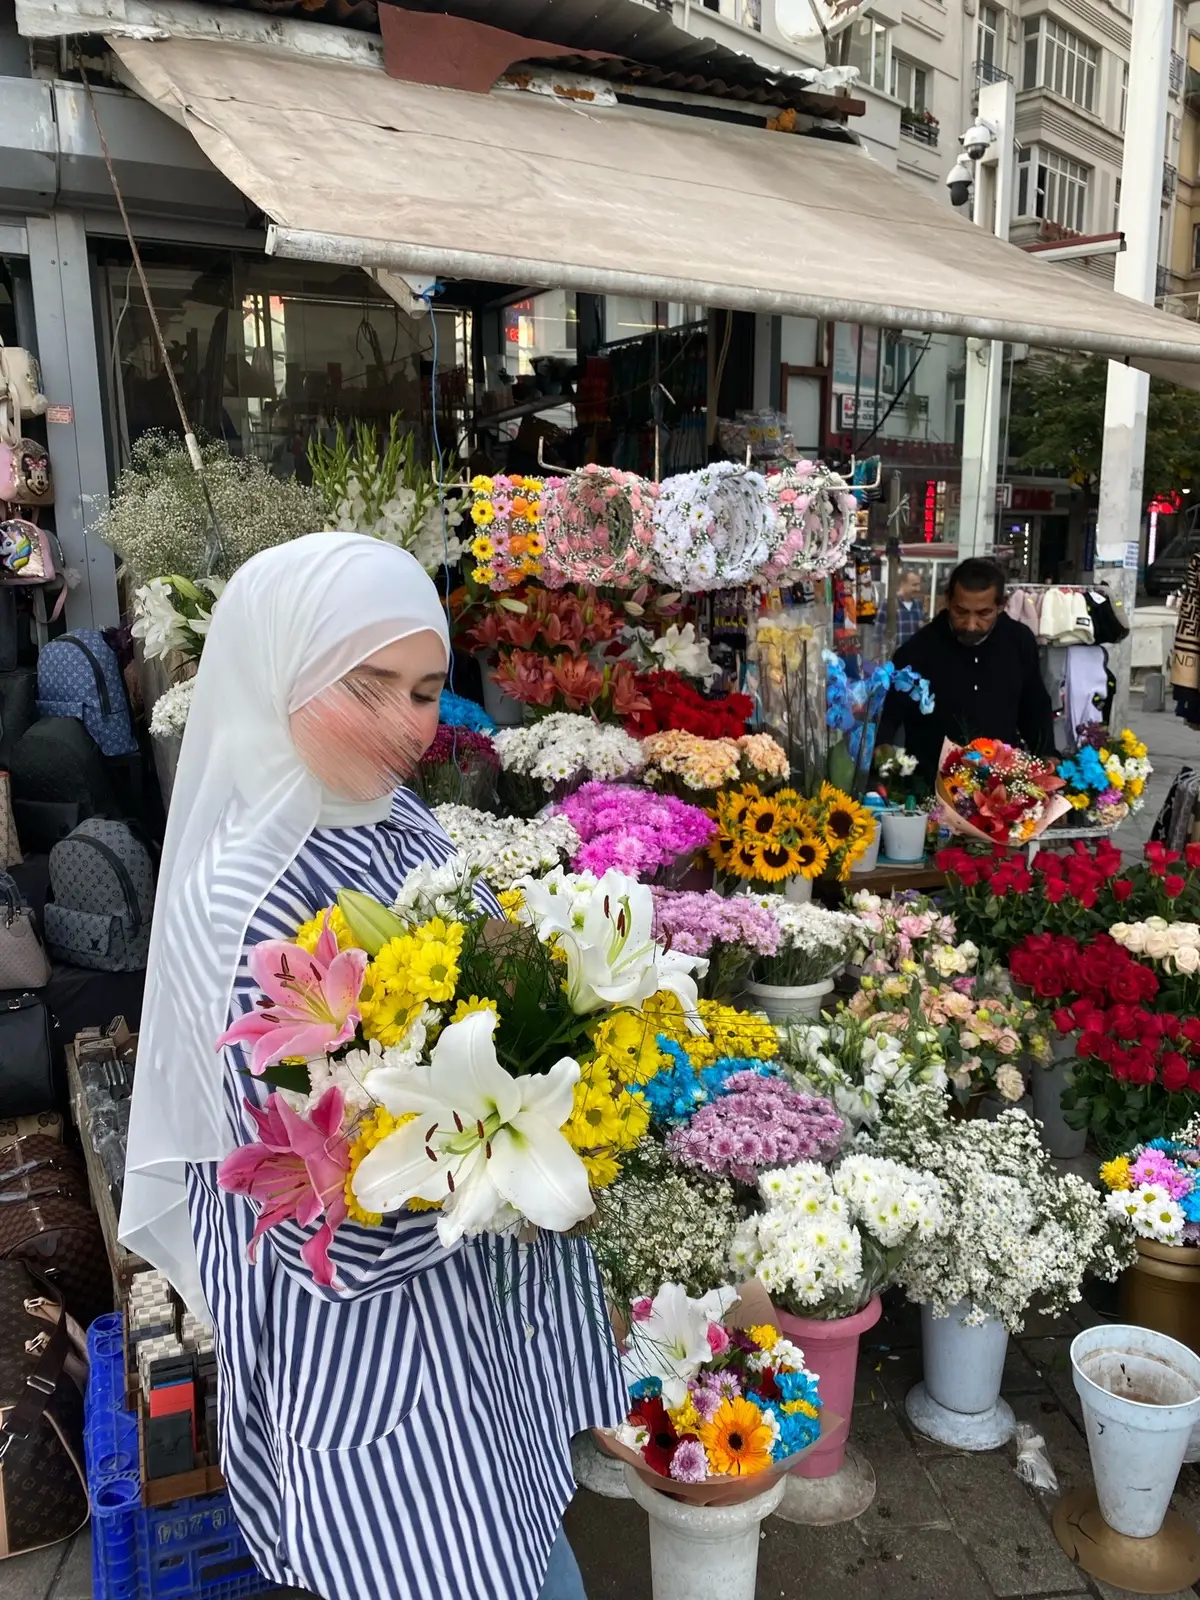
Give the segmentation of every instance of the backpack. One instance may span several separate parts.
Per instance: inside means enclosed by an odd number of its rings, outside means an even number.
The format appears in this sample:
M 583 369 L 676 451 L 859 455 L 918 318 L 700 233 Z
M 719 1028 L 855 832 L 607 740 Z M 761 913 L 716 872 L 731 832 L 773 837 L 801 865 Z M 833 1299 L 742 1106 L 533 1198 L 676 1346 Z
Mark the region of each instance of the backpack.
M 64 635 L 48 644 L 42 651 L 38 663 L 38 704 L 42 717 L 72 717 L 81 721 L 103 754 L 110 757 L 134 755 L 138 752 L 123 677 L 115 654 L 97 630 L 82 630 Z
M 148 847 L 128 823 L 93 818 L 84 822 L 52 849 L 49 860 L 52 900 L 47 902 L 44 915 L 46 943 L 55 956 L 73 965 L 101 971 L 141 971 L 147 966 L 154 895 L 154 868 Z
M 10 767 L 13 811 L 21 846 L 28 855 L 44 855 L 85 819 L 120 813 L 108 765 L 84 725 L 73 718 L 55 717 L 35 722 L 13 746 Z

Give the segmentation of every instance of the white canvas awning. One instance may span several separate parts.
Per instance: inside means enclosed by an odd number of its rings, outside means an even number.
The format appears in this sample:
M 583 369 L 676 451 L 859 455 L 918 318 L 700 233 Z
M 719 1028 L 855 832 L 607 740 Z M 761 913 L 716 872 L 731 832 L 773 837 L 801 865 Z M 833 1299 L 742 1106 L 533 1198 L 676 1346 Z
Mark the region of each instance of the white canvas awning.
M 995 239 L 852 146 L 681 115 L 499 91 L 484 96 L 391 80 L 379 68 L 302 58 L 254 45 L 197 39 L 113 39 L 111 43 L 137 91 L 187 126 L 209 159 L 274 222 L 270 247 L 282 255 L 417 273 L 555 287 L 996 339 L 1105 354 L 1200 389 L 1200 327 L 1125 298 Z

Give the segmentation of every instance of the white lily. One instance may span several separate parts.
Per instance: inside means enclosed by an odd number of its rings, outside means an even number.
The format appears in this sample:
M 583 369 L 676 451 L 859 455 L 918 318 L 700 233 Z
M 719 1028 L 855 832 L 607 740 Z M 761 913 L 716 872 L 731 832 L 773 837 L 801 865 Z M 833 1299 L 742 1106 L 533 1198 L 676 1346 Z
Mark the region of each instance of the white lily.
M 588 875 L 570 875 L 557 868 L 544 879 L 520 879 L 526 911 L 543 941 L 555 935 L 566 960 L 566 990 L 572 1008 L 578 1016 L 617 1006 L 640 1007 L 644 1001 L 663 989 L 674 993 L 681 1002 L 689 1029 L 698 1034 L 706 1031 L 698 1013 L 698 992 L 693 974 L 707 972 L 708 960 L 662 949 L 653 939 L 653 898 L 649 887 L 611 868 L 599 881 Z
M 362 1162 L 354 1176 L 354 1195 L 365 1210 L 376 1213 L 394 1212 L 411 1199 L 442 1202 L 437 1232 L 447 1249 L 465 1234 L 508 1226 L 515 1215 L 549 1231 L 564 1232 L 592 1213 L 594 1206 L 585 1167 L 560 1130 L 570 1115 L 580 1065 L 571 1058 L 562 1058 L 547 1073 L 514 1077 L 499 1064 L 492 1039 L 498 1018 L 491 1010 L 474 1013 L 443 1031 L 426 1064 L 398 1072 L 385 1067 L 367 1074 L 365 1085 L 393 1116 L 416 1116 L 379 1143 Z
M 674 622 L 669 626 L 664 635 L 650 644 L 650 649 L 659 659 L 657 663 L 659 670 L 667 670 L 708 681 L 716 674 L 717 667 L 710 657 L 708 642 L 703 637 L 697 639 L 693 622 L 687 622 L 681 630 Z
M 670 1283 L 663 1285 L 653 1299 L 649 1317 L 632 1322 L 622 1359 L 627 1384 L 648 1377 L 661 1379 L 663 1404 L 670 1409 L 685 1403 L 688 1383 L 713 1355 L 708 1339 L 709 1323 L 719 1323 L 738 1299 L 737 1291 L 728 1287 L 713 1289 L 697 1300 L 689 1296 L 682 1284 Z

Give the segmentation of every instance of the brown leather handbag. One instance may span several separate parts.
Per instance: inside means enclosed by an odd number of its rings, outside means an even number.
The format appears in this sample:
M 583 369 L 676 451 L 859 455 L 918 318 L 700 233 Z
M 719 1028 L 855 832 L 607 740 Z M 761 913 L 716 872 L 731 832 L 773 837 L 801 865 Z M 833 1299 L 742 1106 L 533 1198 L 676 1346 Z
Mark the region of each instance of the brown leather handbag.
M 114 1307 L 112 1277 L 99 1220 L 91 1207 L 86 1171 L 81 1157 L 52 1139 L 33 1134 L 0 1151 L 0 1261 L 23 1262 L 54 1284 L 72 1316 L 85 1326 Z
M 89 1507 L 83 1461 L 83 1398 L 80 1386 L 68 1373 L 74 1350 L 71 1326 L 56 1288 L 16 1262 L 0 1262 L 0 1558 L 31 1552 L 71 1538 L 87 1522 Z

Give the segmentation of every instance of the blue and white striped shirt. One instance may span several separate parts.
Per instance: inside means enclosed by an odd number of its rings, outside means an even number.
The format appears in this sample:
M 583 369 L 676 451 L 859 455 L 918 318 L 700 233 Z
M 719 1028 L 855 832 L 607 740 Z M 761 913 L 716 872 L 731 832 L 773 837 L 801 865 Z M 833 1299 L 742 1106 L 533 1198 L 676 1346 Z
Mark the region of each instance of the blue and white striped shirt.
M 189 1167 L 188 1197 L 204 1289 L 217 1328 L 222 1463 L 235 1513 L 259 1567 L 277 1585 L 308 1588 L 328 1600 L 536 1600 L 573 1483 L 569 1455 L 570 1436 L 592 1425 L 615 1425 L 624 1413 L 624 1393 L 595 1263 L 587 1242 L 543 1235 L 531 1247 L 483 1236 L 444 1250 L 431 1213 L 400 1213 L 375 1229 L 345 1224 L 334 1237 L 335 1289 L 319 1289 L 299 1257 L 309 1232 L 292 1223 L 270 1230 L 252 1266 L 246 1255 L 256 1216 L 248 1200 L 219 1190 L 215 1165 Z M 298 926 L 350 886 L 389 902 L 412 866 L 445 860 L 454 849 L 421 802 L 401 792 L 390 824 L 314 833 L 252 918 L 246 943 L 293 937 Z M 254 1137 L 242 1099 L 265 1100 L 267 1088 L 246 1075 L 240 1049 L 226 1051 L 226 1105 L 239 1143 Z M 255 995 L 244 953 L 231 1005 L 234 1017 L 252 1008 Z

